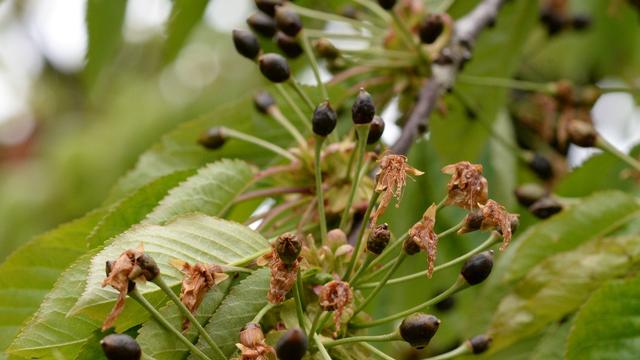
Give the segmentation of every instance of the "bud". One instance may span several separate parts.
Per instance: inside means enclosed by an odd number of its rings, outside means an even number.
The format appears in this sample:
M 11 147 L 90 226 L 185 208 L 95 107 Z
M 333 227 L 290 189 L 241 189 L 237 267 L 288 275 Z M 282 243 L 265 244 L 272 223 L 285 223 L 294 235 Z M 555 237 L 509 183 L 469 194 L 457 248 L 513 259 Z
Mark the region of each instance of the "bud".
M 275 20 L 271 17 L 262 12 L 256 12 L 248 17 L 246 21 L 249 27 L 256 33 L 265 37 L 269 38 L 273 36 L 276 32 L 276 24 Z
M 280 50 L 289 58 L 296 58 L 302 54 L 304 50 L 297 41 L 296 39 L 287 35 L 282 32 L 278 31 L 275 38 L 276 43 Z
M 552 166 L 548 159 L 540 154 L 535 153 L 528 163 L 529 168 L 540 178 L 544 180 L 547 180 L 553 177 L 554 174 Z
M 263 55 L 259 57 L 259 66 L 260 70 L 265 77 L 271 81 L 275 83 L 279 83 L 287 81 L 290 77 L 290 70 L 288 62 L 285 58 L 278 54 L 273 53 L 269 53 Z
M 551 197 L 544 197 L 534 203 L 529 207 L 529 211 L 535 216 L 541 219 L 546 219 L 559 212 L 563 209 L 562 204 L 558 201 Z
M 537 184 L 533 183 L 527 183 L 517 187 L 514 192 L 517 199 L 520 204 L 524 206 L 528 207 L 543 197 L 547 195 L 547 191 L 541 186 Z
M 308 348 L 308 340 L 304 331 L 297 327 L 289 330 L 281 336 L 276 345 L 275 348 L 278 359 L 283 360 L 299 360 L 303 358 Z
M 375 106 L 372 99 L 371 95 L 362 88 L 361 88 L 357 97 L 352 107 L 352 119 L 355 124 L 366 124 L 371 123 L 375 114 Z
M 240 343 L 248 347 L 255 347 L 261 344 L 265 340 L 261 327 L 258 323 L 247 323 L 242 329 L 240 333 Z
M 255 0 L 256 7 L 260 10 L 267 14 L 271 16 L 275 16 L 276 7 L 283 4 L 283 0 Z
M 264 114 L 268 113 L 270 107 L 275 105 L 275 100 L 268 91 L 260 91 L 254 95 L 253 100 L 255 108 L 260 112 Z
M 395 6 L 396 2 L 396 0 L 378 0 L 378 4 L 383 8 L 386 10 L 390 10 Z
M 234 45 L 238 53 L 247 58 L 253 60 L 257 57 L 260 51 L 260 46 L 257 39 L 254 34 L 246 30 L 242 30 L 236 29 L 232 31 L 232 37 Z
M 399 329 L 401 337 L 412 346 L 418 349 L 424 348 L 431 340 L 437 331 L 441 322 L 438 318 L 432 315 L 428 315 L 423 313 L 416 313 L 409 316 L 402 321 Z
M 103 338 L 100 342 L 100 344 L 106 357 L 110 360 L 137 360 L 141 358 L 142 351 L 135 339 L 125 334 L 112 334 Z
M 429 14 L 420 24 L 418 29 L 419 35 L 421 42 L 427 44 L 432 44 L 440 36 L 444 29 L 444 23 L 441 14 Z
M 378 225 L 373 229 L 369 235 L 366 246 L 367 246 L 367 250 L 374 254 L 379 255 L 385 248 L 388 244 L 390 240 L 390 231 L 388 230 L 388 226 L 385 222 L 384 224 Z
M 202 133 L 197 142 L 204 147 L 213 150 L 218 149 L 223 146 L 227 139 L 224 136 L 222 128 L 218 127 L 214 127 L 207 130 L 206 132 Z
M 289 8 L 285 7 L 277 7 L 275 11 L 275 17 L 277 28 L 287 35 L 294 37 L 299 33 L 302 28 L 302 23 L 300 18 L 298 14 Z
M 466 261 L 462 267 L 461 274 L 469 285 L 475 285 L 484 281 L 491 273 L 493 265 L 493 251 L 486 251 L 473 256 Z
M 367 141 L 367 144 L 373 144 L 377 142 L 381 137 L 384 131 L 385 127 L 385 123 L 383 119 L 379 116 L 375 115 L 370 125 Z
M 469 346 L 474 354 L 479 354 L 485 352 L 489 347 L 492 341 L 491 337 L 487 335 L 479 335 L 467 340 L 468 347 Z
M 293 263 L 297 260 L 300 253 L 302 249 L 302 242 L 299 236 L 291 233 L 287 233 L 279 236 L 275 241 L 275 246 L 276 252 L 281 261 L 286 264 L 289 265 Z
M 568 130 L 569 140 L 576 145 L 582 147 L 592 147 L 595 145 L 598 135 L 592 125 L 586 122 L 578 120 L 571 120 L 568 126 Z
M 336 126 L 337 122 L 337 115 L 335 111 L 331 108 L 329 101 L 325 101 L 318 105 L 314 111 L 312 119 L 312 126 L 313 132 L 317 135 L 324 137 L 328 135 L 333 131 Z
M 314 43 L 314 48 L 316 53 L 318 57 L 330 60 L 334 60 L 340 56 L 340 52 L 334 45 L 331 41 L 325 38 L 318 38 Z
M 327 245 L 334 251 L 339 247 L 347 243 L 347 237 L 344 231 L 338 228 L 336 228 L 328 232 L 327 237 Z

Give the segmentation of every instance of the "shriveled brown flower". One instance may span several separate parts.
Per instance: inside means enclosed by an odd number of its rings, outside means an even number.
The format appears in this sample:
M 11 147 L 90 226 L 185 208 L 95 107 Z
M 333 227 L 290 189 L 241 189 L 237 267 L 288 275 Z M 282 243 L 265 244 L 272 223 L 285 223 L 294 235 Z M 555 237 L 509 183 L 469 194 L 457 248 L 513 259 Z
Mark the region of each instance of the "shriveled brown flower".
M 518 215 L 514 214 L 508 213 L 504 207 L 495 201 L 490 199 L 477 210 L 469 214 L 465 221 L 465 225 L 457 232 L 460 234 L 477 230 L 482 230 L 495 229 L 503 235 L 503 242 L 500 248 L 503 252 L 509 244 L 512 237 L 513 232 L 517 226 L 518 222 Z
M 472 164 L 466 161 L 462 161 L 457 163 L 448 165 L 442 168 L 442 172 L 452 176 L 448 184 L 448 193 L 446 201 L 447 205 L 453 204 L 460 207 L 471 210 L 478 207 L 478 204 L 484 204 L 488 198 L 488 182 L 482 175 L 483 167 L 479 164 Z
M 144 256 L 142 244 L 139 249 L 129 249 L 125 251 L 119 256 L 117 260 L 107 262 L 107 276 L 102 282 L 102 287 L 109 285 L 119 292 L 116 302 L 112 310 L 105 320 L 102 326 L 103 331 L 111 327 L 124 308 L 126 297 L 130 287 L 135 285 L 131 281 L 145 281 L 145 273 L 140 268 L 137 261 Z
M 276 360 L 276 354 L 274 349 L 266 343 L 262 330 L 259 324 L 255 323 L 249 323 L 240 331 L 240 343 L 236 343 L 236 347 L 241 351 L 240 360 Z
M 322 309 L 326 311 L 334 311 L 334 319 L 335 329 L 334 336 L 336 336 L 338 331 L 339 331 L 342 313 L 344 312 L 346 306 L 352 302 L 353 298 L 353 293 L 348 283 L 340 280 L 333 280 L 323 285 L 319 294 L 319 302 Z
M 180 296 L 181 301 L 190 312 L 194 313 L 202 302 L 207 292 L 214 286 L 227 279 L 228 275 L 224 273 L 222 267 L 217 265 L 197 263 L 192 265 L 186 262 L 178 261 L 172 263 L 183 272 L 184 276 Z M 189 320 L 185 318 L 182 325 L 183 331 L 189 327 Z
M 419 248 L 427 253 L 428 261 L 428 269 L 427 276 L 431 278 L 434 270 L 437 252 L 438 237 L 434 230 L 437 206 L 433 203 L 424 213 L 420 221 L 413 225 L 409 232 L 409 240 L 414 242 Z
M 287 293 L 292 289 L 295 284 L 297 275 L 302 257 L 300 256 L 294 261 L 290 263 L 284 262 L 279 256 L 275 244 L 273 244 L 271 253 L 270 253 L 262 257 L 258 262 L 259 266 L 268 262 L 268 265 L 271 270 L 270 284 L 269 291 L 267 295 L 269 303 L 278 304 L 284 301 Z
M 406 156 L 390 154 L 385 154 L 381 159 L 379 163 L 379 170 L 377 174 L 377 181 L 375 189 L 376 192 L 383 192 L 379 205 L 371 217 L 371 226 L 375 226 L 378 219 L 384 212 L 393 198 L 396 197 L 396 207 L 398 207 L 402 196 L 403 190 L 406 184 L 406 179 L 407 175 L 419 176 L 424 173 L 408 165 Z

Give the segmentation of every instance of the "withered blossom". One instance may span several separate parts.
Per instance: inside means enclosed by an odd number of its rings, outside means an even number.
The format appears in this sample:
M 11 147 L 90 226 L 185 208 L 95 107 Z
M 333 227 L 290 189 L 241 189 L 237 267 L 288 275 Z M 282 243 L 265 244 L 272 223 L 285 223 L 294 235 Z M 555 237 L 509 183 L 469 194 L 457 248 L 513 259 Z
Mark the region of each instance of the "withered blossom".
M 336 336 L 340 328 L 341 317 L 347 305 L 351 303 L 353 299 L 353 293 L 348 283 L 340 280 L 332 280 L 321 287 L 319 295 L 319 301 L 321 308 L 325 311 L 334 311 L 334 319 L 335 329 L 334 336 Z
M 118 291 L 118 297 L 112 310 L 105 320 L 102 326 L 103 331 L 111 327 L 124 308 L 127 293 L 136 285 L 132 281 L 145 281 L 145 274 L 138 264 L 138 260 L 144 256 L 142 245 L 137 249 L 129 249 L 125 251 L 119 256 L 117 260 L 107 262 L 107 276 L 102 282 L 102 287 L 109 285 Z
M 194 313 L 202 302 L 207 292 L 213 287 L 228 278 L 228 275 L 224 273 L 222 267 L 217 265 L 197 263 L 192 265 L 178 260 L 174 260 L 173 265 L 180 269 L 184 275 L 180 296 L 180 300 L 191 313 Z M 185 318 L 182 325 L 183 331 L 189 328 L 189 320 Z
M 402 196 L 403 190 L 406 184 L 406 179 L 407 175 L 419 176 L 424 173 L 408 165 L 406 156 L 390 154 L 385 154 L 381 159 L 379 163 L 379 169 L 377 175 L 377 182 L 375 188 L 375 192 L 383 192 L 379 205 L 371 217 L 371 227 L 375 226 L 378 219 L 384 212 L 393 198 L 396 197 L 396 207 L 398 207 Z
M 287 294 L 293 287 L 295 285 L 297 273 L 299 269 L 302 258 L 300 255 L 292 263 L 286 263 L 280 258 L 275 244 L 273 244 L 271 252 L 258 259 L 257 263 L 259 266 L 268 265 L 271 271 L 270 284 L 269 290 L 267 296 L 269 302 L 273 304 L 278 304 L 283 302 Z
M 420 221 L 413 225 L 409 232 L 409 240 L 414 242 L 419 248 L 427 253 L 428 263 L 428 269 L 427 276 L 431 278 L 434 270 L 437 253 L 438 237 L 434 230 L 437 206 L 433 203 L 424 213 Z
M 460 234 L 477 230 L 481 230 L 496 229 L 503 237 L 503 242 L 500 248 L 503 252 L 509 244 L 513 233 L 518 224 L 518 215 L 514 214 L 508 213 L 504 207 L 495 201 L 490 199 L 477 210 L 469 214 L 466 219 L 464 226 L 457 232 Z
M 447 205 L 453 204 L 462 208 L 470 210 L 478 207 L 478 204 L 484 204 L 488 199 L 488 182 L 482 175 L 483 167 L 479 164 L 472 164 L 466 161 L 462 161 L 457 163 L 448 165 L 442 168 L 442 172 L 452 176 L 448 184 L 448 192 L 446 202 Z
M 240 343 L 236 343 L 236 347 L 241 351 L 240 360 L 276 360 L 276 354 L 274 349 L 266 343 L 262 330 L 259 324 L 255 323 L 249 323 L 240 331 Z

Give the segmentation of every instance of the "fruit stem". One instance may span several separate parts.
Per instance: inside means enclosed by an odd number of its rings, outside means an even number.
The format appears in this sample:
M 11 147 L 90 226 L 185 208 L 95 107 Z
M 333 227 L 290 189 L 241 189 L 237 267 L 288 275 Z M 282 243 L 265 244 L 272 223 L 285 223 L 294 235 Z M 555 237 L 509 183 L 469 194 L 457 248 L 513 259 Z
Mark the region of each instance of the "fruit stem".
M 328 348 L 345 344 L 360 342 L 380 342 L 397 341 L 402 339 L 397 331 L 395 331 L 390 333 L 381 335 L 368 335 L 347 337 L 335 340 L 329 340 L 322 343 L 327 348 Z
M 640 162 L 627 154 L 621 151 L 607 141 L 600 135 L 598 135 L 596 141 L 595 146 L 606 152 L 607 152 L 623 161 L 636 170 L 640 172 Z
M 268 113 L 282 126 L 289 132 L 303 150 L 307 147 L 307 143 L 305 139 L 295 126 L 285 117 L 278 107 L 274 106 L 269 108 Z
M 319 352 L 324 360 L 332 360 L 331 356 L 328 353 L 322 342 L 317 334 L 313 336 L 313 339 L 319 351 Z
M 226 358 L 224 354 L 221 350 L 216 343 L 206 331 L 195 317 L 185 306 L 178 297 L 166 283 L 159 274 L 152 282 L 160 288 L 164 293 L 168 295 L 172 302 L 177 306 L 180 311 L 190 322 L 197 330 L 209 345 L 211 349 L 215 352 L 217 356 L 223 359 Z
M 357 56 L 366 55 L 371 55 L 382 56 L 386 58 L 393 58 L 403 60 L 405 60 L 415 55 L 411 52 L 400 50 L 391 50 L 383 48 L 375 47 L 370 48 L 358 49 L 340 49 L 340 52 L 349 55 Z
M 504 78 L 491 77 L 468 75 L 459 74 L 457 80 L 461 83 L 471 85 L 499 87 L 526 91 L 539 92 L 552 95 L 557 91 L 554 83 L 542 83 Z
M 212 360 L 198 348 L 190 341 L 179 331 L 170 324 L 144 297 L 138 290 L 134 288 L 133 291 L 129 292 L 129 296 L 135 300 L 150 313 L 153 318 L 162 326 L 169 331 L 187 346 L 192 353 L 202 360 Z M 226 358 L 223 355 L 222 359 Z
M 383 30 L 376 26 L 368 23 L 342 16 L 330 13 L 328 13 L 303 7 L 292 3 L 289 3 L 286 5 L 300 15 L 305 17 L 312 18 L 328 22 L 333 21 L 341 22 L 346 23 L 357 29 L 367 28 L 369 30 L 373 32 L 380 32 Z
M 307 128 L 310 131 L 312 131 L 311 123 L 307 117 L 304 114 L 296 102 L 293 100 L 288 91 L 282 84 L 278 83 L 274 85 L 283 98 L 284 98 L 287 103 L 293 110 L 301 121 Z
M 403 246 L 402 245 L 408 236 L 408 233 L 406 233 L 399 239 L 398 239 L 387 246 L 383 252 L 379 255 L 369 264 L 369 268 L 373 268 L 375 266 L 391 253 L 395 249 L 399 246 Z M 365 276 L 363 279 L 370 279 L 374 278 L 383 272 L 390 267 L 393 263 L 393 261 L 388 261 L 384 266 Z
M 311 38 L 321 38 L 323 37 L 337 39 L 349 39 L 370 41 L 373 39 L 368 35 L 357 33 L 350 33 L 328 32 L 323 30 L 311 29 L 305 29 L 306 35 Z
M 296 313 L 297 315 L 300 328 L 304 331 L 305 327 L 305 317 L 303 309 L 302 300 L 302 280 L 300 270 L 298 270 L 296 276 L 296 281 L 294 286 L 295 294 Z
M 395 11 L 390 11 L 393 21 L 401 34 L 402 39 L 409 48 L 415 50 L 417 54 L 420 61 L 430 70 L 430 62 L 421 45 L 421 43 L 415 41 L 410 31 L 402 20 Z
M 369 266 L 370 264 L 376 256 L 376 255 L 370 252 L 366 254 L 365 260 L 361 266 L 358 269 L 350 281 L 350 283 L 356 283 L 359 278 Z
M 304 28 L 299 35 L 302 40 L 302 45 L 311 66 L 313 72 L 316 79 L 317 84 L 320 89 L 323 99 L 324 100 L 329 101 L 329 96 L 327 90 L 323 81 L 322 81 L 320 72 L 317 60 L 311 48 L 308 36 L 306 34 Z
M 387 12 L 376 3 L 368 0 L 352 0 L 355 2 L 368 9 L 374 14 L 384 21 L 387 24 L 391 22 L 391 19 Z
M 378 294 L 383 288 L 389 279 L 395 272 L 406 258 L 407 254 L 403 251 L 397 258 L 390 270 L 386 273 L 384 277 L 367 297 L 356 309 L 353 313 L 352 318 L 356 315 L 366 307 Z
M 321 158 L 321 152 L 322 146 L 326 137 L 316 136 L 315 153 L 315 161 L 314 165 L 315 171 L 315 175 L 316 195 L 318 199 L 317 204 L 320 221 L 321 237 L 322 244 L 327 244 L 327 228 L 325 210 L 324 197 L 323 193 L 322 184 Z
M 304 90 L 300 85 L 295 78 L 291 77 L 290 78 L 287 82 L 304 101 L 308 107 L 311 112 L 313 112 L 315 108 L 314 104 L 313 103 Z
M 353 255 L 352 255 L 346 272 L 343 278 L 345 281 L 349 281 L 351 273 L 354 271 L 355 265 L 360 254 L 363 243 L 364 235 L 368 226 L 371 212 L 376 203 L 380 193 L 374 191 L 371 197 L 366 211 L 365 212 L 355 245 Z
M 344 210 L 341 217 L 339 228 L 346 232 L 347 231 L 346 227 L 348 223 L 351 207 L 357 191 L 360 179 L 362 163 L 366 150 L 366 144 L 369 131 L 369 124 L 356 124 L 355 126 L 357 137 L 357 146 L 356 151 L 357 151 L 355 176 L 352 185 L 349 197 L 347 200 Z M 364 218 L 365 225 L 368 221 L 368 218 Z M 351 270 L 353 266 L 350 266 Z
M 361 345 L 365 347 L 375 355 L 381 359 L 382 360 L 396 360 L 396 359 L 386 354 L 377 348 L 372 345 L 365 342 L 361 344 Z
M 355 329 L 361 328 L 369 328 L 399 319 L 420 311 L 449 297 L 457 292 L 470 286 L 462 276 L 458 276 L 455 283 L 449 288 L 433 298 L 427 301 L 413 307 L 389 316 L 365 323 L 355 323 L 349 325 Z
M 494 231 L 488 239 L 477 247 L 463 255 L 443 264 L 439 265 L 434 268 L 434 273 L 445 269 L 465 261 L 469 258 L 491 247 L 499 242 L 499 235 Z M 387 282 L 388 285 L 400 283 L 427 276 L 428 270 L 424 270 L 416 273 L 392 279 Z M 366 283 L 358 286 L 359 289 L 373 288 L 378 286 L 379 282 L 373 282 L 371 283 Z
M 445 360 L 454 358 L 463 355 L 472 353 L 471 352 L 471 350 L 467 342 L 464 342 L 458 347 L 448 352 L 435 356 L 427 358 L 421 359 L 424 360 Z
M 267 303 L 255 316 L 251 322 L 254 323 L 259 323 L 266 313 L 277 305 L 278 304 Z
M 297 161 L 296 157 L 286 150 L 274 144 L 269 142 L 245 133 L 234 130 L 226 127 L 222 127 L 221 131 L 223 135 L 228 137 L 233 138 L 257 145 L 278 155 L 280 155 L 288 159 L 293 162 Z
M 316 331 L 318 327 L 321 317 L 327 312 L 325 311 L 318 311 L 315 316 L 313 320 L 308 334 L 308 338 L 315 336 Z

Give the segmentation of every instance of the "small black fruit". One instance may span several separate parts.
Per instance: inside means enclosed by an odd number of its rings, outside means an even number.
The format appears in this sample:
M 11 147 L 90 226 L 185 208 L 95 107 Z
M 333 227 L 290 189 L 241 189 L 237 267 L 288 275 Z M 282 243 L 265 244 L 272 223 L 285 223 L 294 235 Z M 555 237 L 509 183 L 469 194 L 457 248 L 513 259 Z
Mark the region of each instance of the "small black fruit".
M 283 0 L 255 0 L 256 7 L 265 13 L 271 16 L 275 16 L 276 7 L 283 4 Z
M 529 168 L 534 171 L 534 172 L 540 179 L 547 180 L 553 177 L 554 174 L 552 166 L 548 159 L 541 154 L 535 153 L 531 159 L 528 164 Z
M 201 135 L 198 140 L 199 144 L 208 149 L 214 150 L 218 149 L 223 146 L 226 141 L 222 129 L 218 127 L 214 127 L 209 129 L 202 134 Z
M 430 14 L 420 23 L 418 31 L 421 42 L 426 44 L 430 44 L 434 42 L 440 35 L 444 29 L 444 23 L 441 15 L 437 14 Z
M 275 248 L 279 259 L 284 263 L 289 265 L 293 263 L 297 260 L 300 253 L 302 249 L 302 241 L 299 236 L 292 233 L 285 233 L 277 238 L 275 241 Z
M 402 321 L 399 329 L 401 337 L 412 346 L 418 349 L 425 347 L 430 341 L 438 330 L 441 321 L 435 316 L 422 313 L 416 313 L 409 316 Z
M 257 39 L 254 34 L 246 30 L 242 30 L 236 29 L 232 31 L 232 36 L 235 47 L 239 54 L 249 59 L 254 60 L 258 55 L 260 51 L 260 46 Z
M 288 62 L 285 58 L 278 54 L 273 53 L 269 53 L 263 55 L 259 57 L 259 67 L 263 75 L 272 82 L 279 83 L 286 81 L 290 78 L 290 70 Z
M 378 0 L 378 4 L 383 8 L 386 10 L 390 10 L 395 6 L 396 2 L 396 0 Z
M 475 285 L 484 281 L 491 273 L 493 265 L 493 255 L 492 251 L 486 251 L 473 256 L 466 261 L 462 267 L 461 274 L 469 285 Z
M 304 331 L 297 327 L 289 330 L 281 336 L 276 345 L 275 348 L 278 359 L 283 360 L 299 360 L 303 358 L 307 351 L 308 345 L 308 339 Z
M 385 123 L 383 119 L 379 116 L 375 115 L 370 125 L 367 141 L 367 144 L 374 144 L 380 139 L 383 134 L 385 127 Z
M 103 338 L 100 342 L 100 344 L 106 357 L 110 360 L 137 360 L 141 358 L 141 348 L 135 339 L 125 334 L 112 334 Z
M 474 354 L 479 354 L 485 352 L 489 347 L 492 341 L 492 337 L 485 335 L 479 335 L 467 340 L 469 345 L 471 349 Z
M 283 53 L 289 58 L 297 58 L 303 53 L 303 49 L 296 39 L 287 35 L 282 32 L 278 31 L 275 37 L 276 44 Z
M 265 37 L 269 38 L 273 36 L 276 32 L 276 23 L 274 19 L 264 13 L 260 12 L 256 12 L 248 17 L 246 21 L 249 27 L 256 33 Z
M 378 255 L 381 254 L 388 244 L 390 240 L 390 233 L 387 223 L 378 225 L 373 229 L 369 235 L 366 246 L 367 250 L 374 254 Z
M 535 216 L 541 219 L 546 219 L 559 212 L 564 208 L 561 203 L 551 197 L 543 197 L 534 203 L 529 207 L 529 211 Z
M 284 7 L 276 7 L 275 17 L 277 28 L 284 33 L 292 37 L 294 37 L 299 33 L 302 28 L 302 22 L 299 15 L 291 9 Z
M 265 114 L 268 113 L 270 107 L 275 105 L 275 100 L 268 92 L 263 90 L 255 94 L 253 100 L 255 108 L 260 112 Z
M 375 106 L 372 98 L 370 94 L 363 89 L 360 89 L 359 93 L 352 107 L 352 119 L 355 124 L 367 124 L 371 122 L 375 114 Z
M 312 126 L 313 132 L 317 135 L 322 136 L 326 136 L 332 132 L 336 126 L 337 122 L 337 116 L 336 112 L 332 109 L 328 101 L 325 101 L 318 105 L 314 111 L 312 119 Z

